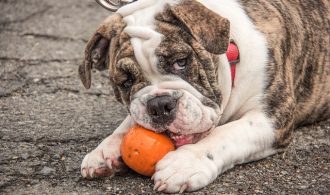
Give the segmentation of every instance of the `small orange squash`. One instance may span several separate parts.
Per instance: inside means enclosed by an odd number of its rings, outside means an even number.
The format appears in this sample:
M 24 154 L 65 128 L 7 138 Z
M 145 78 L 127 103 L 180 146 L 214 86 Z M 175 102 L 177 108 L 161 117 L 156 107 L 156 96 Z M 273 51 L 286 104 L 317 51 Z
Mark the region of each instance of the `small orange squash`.
M 130 129 L 128 133 L 124 137 L 121 146 L 121 152 L 122 158 L 126 165 L 138 173 L 145 176 L 152 176 L 155 171 L 155 167 L 156 163 L 160 160 L 169 152 L 175 150 L 174 144 L 172 142 L 170 138 L 165 135 L 156 133 L 152 131 L 146 129 L 140 126 L 136 125 Z

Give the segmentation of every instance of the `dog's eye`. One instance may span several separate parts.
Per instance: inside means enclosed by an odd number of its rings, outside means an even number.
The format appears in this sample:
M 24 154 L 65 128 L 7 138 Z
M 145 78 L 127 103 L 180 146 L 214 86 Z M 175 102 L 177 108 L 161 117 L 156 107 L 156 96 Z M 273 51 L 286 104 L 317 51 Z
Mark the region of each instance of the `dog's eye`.
M 127 80 L 122 83 L 122 87 L 128 89 L 126 88 L 130 88 L 132 86 L 133 82 L 133 80 L 131 79 L 129 79 Z
M 131 88 L 134 82 L 134 78 L 130 75 L 128 75 L 126 80 L 125 80 L 121 83 L 121 87 L 125 89 L 127 89 Z
M 185 57 L 184 59 L 180 59 L 176 61 L 173 65 L 173 68 L 176 70 L 182 70 L 186 68 L 187 60 Z

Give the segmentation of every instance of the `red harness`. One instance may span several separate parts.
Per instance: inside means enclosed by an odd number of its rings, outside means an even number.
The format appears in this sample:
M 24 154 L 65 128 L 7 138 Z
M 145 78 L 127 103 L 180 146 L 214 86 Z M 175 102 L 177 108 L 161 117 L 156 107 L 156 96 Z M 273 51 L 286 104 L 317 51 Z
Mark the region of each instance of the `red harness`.
M 227 51 L 226 53 L 228 60 L 230 64 L 231 73 L 232 83 L 232 87 L 234 87 L 234 83 L 236 71 L 236 64 L 239 63 L 239 51 L 237 46 L 234 42 L 230 42 L 230 45 L 229 43 Z

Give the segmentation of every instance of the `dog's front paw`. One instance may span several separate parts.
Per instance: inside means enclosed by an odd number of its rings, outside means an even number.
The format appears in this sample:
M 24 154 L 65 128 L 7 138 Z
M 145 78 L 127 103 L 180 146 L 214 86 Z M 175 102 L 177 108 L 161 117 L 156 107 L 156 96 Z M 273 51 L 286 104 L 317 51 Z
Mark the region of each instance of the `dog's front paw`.
M 189 146 L 188 145 L 181 147 L 175 151 L 168 153 L 156 166 L 156 171 L 152 178 L 153 178 L 155 183 L 154 190 L 162 191 L 170 193 L 182 192 L 187 191 L 194 191 L 199 189 L 207 185 L 213 181 L 217 176 L 218 171 L 216 164 L 212 161 L 214 160 L 211 154 L 199 152 L 192 150 L 193 145 Z
M 81 173 L 84 178 L 90 178 L 106 176 L 110 176 L 114 175 L 114 173 L 119 171 L 124 167 L 124 163 L 120 160 L 120 141 L 122 140 L 116 140 L 118 139 L 113 137 L 109 137 L 103 141 L 98 147 L 86 155 L 83 160 L 81 166 Z

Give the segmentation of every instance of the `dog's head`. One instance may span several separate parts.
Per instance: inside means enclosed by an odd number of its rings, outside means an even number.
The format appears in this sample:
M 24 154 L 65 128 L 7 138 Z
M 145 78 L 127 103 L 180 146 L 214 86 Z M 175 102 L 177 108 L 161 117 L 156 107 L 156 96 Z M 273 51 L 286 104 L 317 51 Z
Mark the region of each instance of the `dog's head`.
M 91 69 L 95 68 L 100 70 L 109 69 L 110 80 L 117 99 L 127 107 L 132 117 L 138 124 L 158 132 L 168 132 L 178 146 L 189 143 L 195 143 L 219 123 L 223 98 L 219 81 L 218 67 L 220 62 L 219 57 L 226 52 L 229 41 L 229 21 L 213 12 L 194 0 L 168 1 L 146 1 L 142 0 L 122 8 L 115 14 L 106 19 L 97 30 L 87 44 L 84 63 L 79 68 L 80 77 L 85 87 L 89 89 L 91 82 Z

